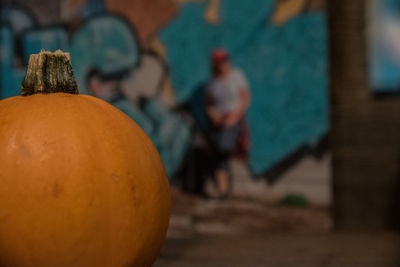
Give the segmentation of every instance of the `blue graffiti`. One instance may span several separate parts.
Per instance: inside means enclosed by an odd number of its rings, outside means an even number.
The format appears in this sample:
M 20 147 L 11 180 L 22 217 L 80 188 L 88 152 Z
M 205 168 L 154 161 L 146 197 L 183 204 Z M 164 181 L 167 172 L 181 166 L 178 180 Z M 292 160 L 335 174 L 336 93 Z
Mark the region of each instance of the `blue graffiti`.
M 88 75 L 92 70 L 96 70 L 100 76 L 108 76 L 113 84 L 128 83 L 127 89 L 136 90 L 135 86 L 129 86 L 129 79 L 136 79 L 134 73 L 142 67 L 140 63 L 143 56 L 140 52 L 138 41 L 134 33 L 127 23 L 119 17 L 108 15 L 98 15 L 87 20 L 70 39 L 64 27 L 54 27 L 30 29 L 22 33 L 20 37 L 22 41 L 22 53 L 21 57 L 27 59 L 31 53 L 37 53 L 42 49 L 53 51 L 59 49 L 70 52 L 74 73 L 81 93 L 89 94 L 88 85 Z M 139 104 L 127 98 L 121 91 L 121 97 L 111 102 L 114 106 L 120 109 L 137 122 L 150 137 L 159 151 L 169 177 L 173 177 L 177 170 L 187 150 L 191 137 L 190 128 L 179 115 L 168 109 L 158 100 L 157 95 L 151 95 L 146 101 L 145 105 L 139 108 Z M 1 98 L 19 95 L 20 85 L 25 72 L 25 67 L 14 67 L 15 51 L 15 32 L 11 26 L 0 26 L 0 62 L 2 78 L 0 82 L 1 88 Z M 9 17 L 10 23 L 14 17 Z
M 36 25 L 34 18 L 23 10 L 12 6 L 5 5 L 0 8 L 0 19 L 1 23 L 0 34 L 0 51 L 1 55 L 0 62 L 1 72 L 0 97 L 3 98 L 13 96 L 19 93 L 19 87 L 24 75 L 24 70 L 14 68 L 17 63 L 15 57 L 17 53 L 15 44 L 16 40 L 20 39 L 23 33 L 35 27 Z
M 0 13 L 0 19 L 3 25 L 4 24 L 8 24 L 11 28 L 14 35 L 18 37 L 19 36 L 24 32 L 27 30 L 31 29 L 36 26 L 36 23 L 34 18 L 24 10 L 12 6 L 4 5 L 5 6 L 1 6 Z
M 26 32 L 22 37 L 23 47 L 23 54 L 26 56 L 39 52 L 43 49 L 47 50 L 52 51 L 59 49 L 66 51 L 68 50 L 68 36 L 64 28 L 60 26 L 55 27 L 38 30 L 34 30 Z
M 102 74 L 109 74 L 118 73 L 128 69 L 134 68 L 138 64 L 140 56 L 137 41 L 130 27 L 123 21 L 120 18 L 106 15 L 107 16 L 99 16 L 88 20 L 78 31 L 72 38 L 70 48 L 72 64 L 77 82 L 79 90 L 86 90 L 86 76 L 90 69 L 97 68 Z
M 0 58 L 1 78 L 0 83 L 1 87 L 1 98 L 5 98 L 17 95 L 20 93 L 20 86 L 26 70 L 14 69 L 14 51 L 15 53 L 14 44 L 13 33 L 11 28 L 6 26 L 0 26 Z
M 209 66 L 209 55 L 214 48 L 222 47 L 230 52 L 234 64 L 242 69 L 248 77 L 251 86 L 252 102 L 248 114 L 251 141 L 250 166 L 255 173 L 263 173 L 303 145 L 314 145 L 327 133 L 329 126 L 328 114 L 327 35 L 326 15 L 322 12 L 316 12 L 298 15 L 279 27 L 268 21 L 277 1 L 255 0 L 251 1 L 233 0 L 221 0 L 220 13 L 220 23 L 216 25 L 209 24 L 203 19 L 207 3 L 188 3 L 183 5 L 177 18 L 168 25 L 159 35 L 167 50 L 167 62 L 170 67 L 173 86 L 178 102 L 190 101 L 198 86 L 210 77 Z
M 277 1 L 255 0 L 251 1 L 233 0 L 220 0 L 220 24 L 209 24 L 203 19 L 208 2 L 183 4 L 178 16 L 160 32 L 159 37 L 166 48 L 168 64 L 175 94 L 178 103 L 191 102 L 194 106 L 194 116 L 203 128 L 206 124 L 202 92 L 197 90 L 209 77 L 209 54 L 215 47 L 223 47 L 231 53 L 233 63 L 244 71 L 251 84 L 252 103 L 248 115 L 252 145 L 250 153 L 250 166 L 255 173 L 261 173 L 269 169 L 303 145 L 313 145 L 325 135 L 329 127 L 328 115 L 326 15 L 322 12 L 301 14 L 280 26 L 274 25 L 269 20 L 274 10 Z M 142 68 L 143 54 L 135 34 L 128 23 L 119 17 L 105 14 L 103 0 L 89 1 L 97 6 L 96 12 L 86 4 L 87 12 L 82 11 L 83 25 L 69 38 L 65 27 L 38 28 L 33 18 L 22 10 L 8 7 L 8 12 L 2 14 L 2 25 L 0 29 L 1 98 L 18 95 L 25 69 L 14 60 L 18 55 L 25 65 L 30 53 L 36 53 L 42 49 L 51 50 L 62 49 L 71 53 L 73 67 L 80 91 L 89 94 L 88 79 L 94 69 L 99 76 L 99 80 L 111 83 L 125 84 L 125 89 L 133 91 L 145 83 L 130 84 L 130 80 L 140 79 L 136 72 Z M 123 94 L 120 98 L 113 100 L 112 104 L 130 116 L 144 129 L 159 150 L 169 176 L 173 176 L 177 170 L 189 145 L 191 133 L 188 126 L 180 116 L 162 105 L 155 94 L 148 96 L 145 104 L 139 104 Z M 16 37 L 20 40 L 22 50 L 16 48 Z

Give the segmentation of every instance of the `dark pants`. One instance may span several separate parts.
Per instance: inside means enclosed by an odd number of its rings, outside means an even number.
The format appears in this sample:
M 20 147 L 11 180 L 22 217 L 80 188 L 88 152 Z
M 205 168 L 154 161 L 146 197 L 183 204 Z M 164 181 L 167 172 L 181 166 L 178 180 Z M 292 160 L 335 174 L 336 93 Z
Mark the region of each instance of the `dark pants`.
M 209 131 L 209 140 L 213 149 L 213 155 L 214 153 L 213 161 L 215 169 L 223 169 L 228 170 L 228 164 L 230 156 L 234 153 L 237 147 L 240 134 L 241 130 L 241 122 L 239 121 L 238 123 L 229 127 L 212 127 Z

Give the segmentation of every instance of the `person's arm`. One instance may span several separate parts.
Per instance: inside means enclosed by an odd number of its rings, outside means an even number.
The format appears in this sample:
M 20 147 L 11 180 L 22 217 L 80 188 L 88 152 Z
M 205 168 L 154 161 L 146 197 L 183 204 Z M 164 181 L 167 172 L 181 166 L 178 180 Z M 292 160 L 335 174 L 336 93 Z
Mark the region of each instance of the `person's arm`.
M 218 112 L 215 107 L 213 98 L 212 97 L 208 92 L 206 95 L 205 103 L 206 101 L 206 112 L 208 116 L 212 123 L 216 126 L 221 125 L 222 121 L 222 117 Z
M 240 95 L 240 105 L 236 113 L 237 113 L 237 116 L 239 119 L 243 117 L 245 114 L 250 104 L 250 93 L 248 88 L 244 88 L 246 89 L 242 89 Z

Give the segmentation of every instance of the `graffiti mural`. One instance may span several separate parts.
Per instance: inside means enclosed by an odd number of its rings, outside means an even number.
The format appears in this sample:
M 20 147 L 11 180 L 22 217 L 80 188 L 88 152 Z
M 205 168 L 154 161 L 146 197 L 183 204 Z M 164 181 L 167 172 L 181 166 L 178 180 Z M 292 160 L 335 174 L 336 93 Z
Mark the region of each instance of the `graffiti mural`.
M 53 51 L 59 49 L 70 52 L 75 76 L 81 93 L 91 94 L 109 102 L 135 120 L 150 137 L 159 151 L 164 163 L 169 177 L 173 177 L 183 158 L 190 141 L 190 128 L 181 118 L 164 105 L 159 97 L 163 81 L 166 77 L 167 69 L 163 60 L 153 52 L 142 51 L 133 28 L 121 17 L 109 14 L 101 14 L 84 21 L 72 36 L 68 36 L 68 29 L 62 26 L 42 27 L 37 28 L 32 26 L 21 35 L 21 44 L 22 50 L 20 55 L 16 55 L 16 47 L 15 29 L 19 29 L 19 25 L 23 20 L 11 20 L 4 16 L 1 31 L 1 65 L 2 69 L 1 90 L 1 98 L 18 95 L 20 86 L 25 70 L 22 66 L 15 66 L 14 59 L 19 56 L 26 64 L 30 54 L 36 53 L 42 49 Z M 23 10 L 18 9 L 18 14 L 24 14 Z
M 188 100 L 196 88 L 209 77 L 209 53 L 216 47 L 223 47 L 230 52 L 234 65 L 240 66 L 249 79 L 252 97 L 252 102 L 248 115 L 252 145 L 249 165 L 256 174 L 267 170 L 304 144 L 314 145 L 328 131 L 327 61 L 327 44 L 326 16 L 324 12 L 304 9 L 308 1 L 279 1 L 287 6 L 277 5 L 276 1 L 266 1 L 262 0 L 252 1 L 231 0 L 219 2 L 219 22 L 211 24 L 206 20 L 204 15 L 207 11 L 207 1 L 200 3 L 188 3 L 183 5 L 178 16 L 160 32 L 159 37 L 167 51 L 167 62 L 170 67 L 173 86 L 177 102 Z M 299 2 L 304 2 L 299 8 Z
M 248 79 L 252 100 L 247 116 L 250 136 L 250 154 L 248 164 L 254 174 L 261 174 L 268 171 L 304 146 L 314 146 L 325 136 L 329 127 L 328 115 L 327 70 L 327 34 L 326 17 L 321 0 L 256 0 L 252 1 L 232 0 L 170 0 L 166 1 L 90 0 L 61 0 L 60 23 L 56 25 L 40 25 L 28 9 L 14 6 L 3 6 L 1 16 L 1 98 L 18 95 L 29 54 L 36 53 L 42 49 L 51 50 L 61 49 L 70 52 L 75 76 L 81 93 L 90 94 L 108 101 L 134 119 L 152 139 L 159 151 L 170 178 L 174 176 L 183 164 L 188 151 L 195 141 L 194 129 L 204 130 L 207 126 L 205 110 L 203 86 L 210 76 L 210 52 L 220 47 L 228 51 L 233 65 L 239 67 Z

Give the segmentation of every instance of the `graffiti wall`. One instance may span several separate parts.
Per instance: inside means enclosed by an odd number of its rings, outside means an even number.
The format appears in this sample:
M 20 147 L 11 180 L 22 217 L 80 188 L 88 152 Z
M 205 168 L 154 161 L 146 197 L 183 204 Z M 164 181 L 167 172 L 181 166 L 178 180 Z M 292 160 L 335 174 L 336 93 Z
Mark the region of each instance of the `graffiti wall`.
M 254 174 L 264 174 L 304 147 L 314 147 L 326 134 L 329 127 L 328 114 L 327 37 L 326 14 L 322 0 L 157 0 L 148 1 L 110 0 L 59 0 L 58 22 L 42 23 L 32 8 L 22 1 L 17 5 L 14 1 L 4 4 L 1 9 L 0 49 L 1 53 L 1 99 L 18 94 L 29 55 L 42 49 L 51 50 L 61 49 L 71 53 L 73 68 L 80 92 L 93 95 L 108 101 L 134 119 L 151 138 L 160 152 L 170 178 L 176 174 L 185 162 L 185 157 L 193 145 L 198 134 L 208 130 L 204 99 L 204 86 L 210 78 L 210 54 L 216 48 L 224 48 L 229 54 L 232 65 L 239 69 L 247 79 L 251 97 L 251 104 L 246 116 L 249 130 L 250 147 L 248 165 Z M 34 0 L 26 2 L 34 6 Z

